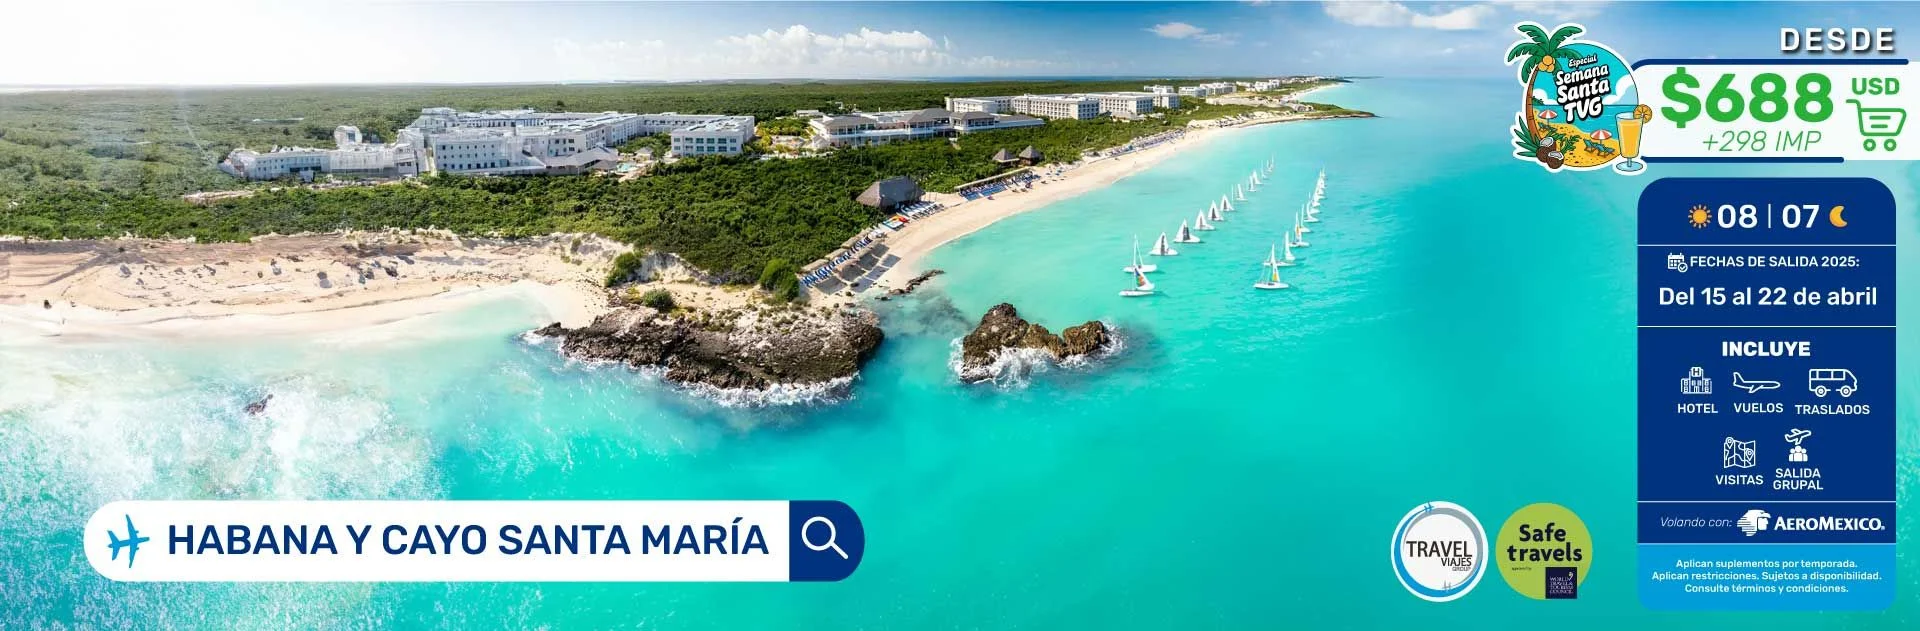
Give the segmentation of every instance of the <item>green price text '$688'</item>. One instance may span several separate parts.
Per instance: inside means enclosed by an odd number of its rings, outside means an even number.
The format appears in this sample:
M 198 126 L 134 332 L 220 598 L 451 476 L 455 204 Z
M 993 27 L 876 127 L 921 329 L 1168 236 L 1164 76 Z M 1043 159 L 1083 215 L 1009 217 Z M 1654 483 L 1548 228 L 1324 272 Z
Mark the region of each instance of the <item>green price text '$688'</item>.
M 1744 86 L 1735 87 L 1736 74 L 1722 74 L 1706 93 L 1704 101 L 1693 93 L 1702 83 L 1684 67 L 1677 67 L 1663 82 L 1662 91 L 1664 96 L 1679 107 L 1661 107 L 1661 114 L 1681 129 L 1699 117 L 1703 110 L 1710 119 L 1723 123 L 1734 122 L 1749 113 L 1757 122 L 1770 123 L 1783 120 L 1790 114 L 1807 123 L 1819 123 L 1833 115 L 1832 82 L 1826 74 L 1815 72 L 1802 74 L 1790 83 L 1780 74 L 1769 72 L 1754 75 Z M 1897 78 L 1856 78 L 1854 91 L 1863 94 L 1894 94 L 1898 89 Z

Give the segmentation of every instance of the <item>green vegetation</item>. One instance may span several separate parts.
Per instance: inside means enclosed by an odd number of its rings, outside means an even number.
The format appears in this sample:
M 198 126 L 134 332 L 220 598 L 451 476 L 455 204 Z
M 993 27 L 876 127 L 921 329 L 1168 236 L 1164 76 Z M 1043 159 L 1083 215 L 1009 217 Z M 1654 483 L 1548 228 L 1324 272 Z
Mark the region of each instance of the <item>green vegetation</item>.
M 777 302 L 792 302 L 800 296 L 800 290 L 797 277 L 798 267 L 787 259 L 774 259 L 767 264 L 760 277 L 758 283 L 761 288 L 767 290 Z
M 638 153 L 642 148 L 651 149 L 651 156 L 656 159 L 666 157 L 671 145 L 671 136 L 663 133 L 632 138 L 617 148 L 621 153 Z
M 612 267 L 604 283 L 608 287 L 612 287 L 631 278 L 641 265 L 641 255 L 635 252 L 629 251 L 616 256 L 612 263 Z
M 347 87 L 286 89 L 0 94 L 0 233 L 46 238 L 101 238 L 128 234 L 219 241 L 243 240 L 255 234 L 387 228 L 442 228 L 465 234 L 523 237 L 561 231 L 598 233 L 648 249 L 671 252 L 729 282 L 751 282 L 764 276 L 770 262 L 813 261 L 881 217 L 852 198 L 875 179 L 911 175 L 929 190 L 945 191 L 1004 170 L 987 159 L 995 150 L 1032 146 L 1058 162 L 1201 119 L 1244 113 L 1260 108 L 1198 102 L 1144 121 L 1051 121 L 1043 126 L 963 135 L 955 142 L 920 142 L 838 151 L 819 158 L 759 160 L 754 156 L 697 158 L 659 167 L 652 175 L 625 182 L 603 177 L 474 178 L 436 175 L 412 183 L 319 191 L 254 184 L 257 194 L 196 207 L 179 199 L 180 192 L 247 187 L 209 166 L 233 145 L 322 144 L 334 124 L 351 123 L 386 139 L 424 106 L 446 105 L 469 109 L 527 106 L 556 109 L 744 113 L 771 118 L 798 109 L 890 109 L 939 105 L 943 95 L 1138 89 L 1140 82 L 848 83 L 461 87 Z M 621 282 L 639 268 L 640 256 L 618 256 L 607 283 Z M 777 295 L 797 295 L 798 288 L 766 286 Z M 663 140 L 639 138 L 621 149 Z
M 808 122 L 800 118 L 790 116 L 763 120 L 757 126 L 757 131 L 762 136 L 780 135 L 785 136 L 804 136 L 808 134 Z
M 667 289 L 656 288 L 644 292 L 639 298 L 638 303 L 661 312 L 668 312 L 674 310 L 675 304 L 672 294 Z

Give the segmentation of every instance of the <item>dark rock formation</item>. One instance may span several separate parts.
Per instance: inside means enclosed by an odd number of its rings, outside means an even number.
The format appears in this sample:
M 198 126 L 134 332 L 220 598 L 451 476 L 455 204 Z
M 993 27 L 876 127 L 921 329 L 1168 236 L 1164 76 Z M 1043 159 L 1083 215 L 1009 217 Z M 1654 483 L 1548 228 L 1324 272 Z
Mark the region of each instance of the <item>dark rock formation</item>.
M 864 310 L 839 311 L 789 310 L 744 314 L 727 323 L 681 315 L 669 316 L 645 307 L 629 307 L 602 315 L 586 327 L 568 330 L 555 323 L 534 332 L 538 335 L 563 338 L 562 351 L 574 358 L 619 361 L 633 367 L 664 366 L 666 379 L 678 383 L 761 390 L 777 385 L 818 384 L 855 375 L 884 338 L 874 313 Z
M 977 327 L 961 341 L 960 380 L 970 383 L 994 378 L 994 362 L 1001 353 L 1011 350 L 1032 349 L 1043 351 L 1055 361 L 1091 354 L 1107 348 L 1112 341 L 1109 329 L 1102 323 L 1096 320 L 1066 329 L 1059 335 L 1052 334 L 1046 327 L 1023 320 L 1011 304 L 1002 303 L 990 309 L 982 318 Z
M 885 302 L 893 297 L 907 295 L 911 293 L 924 283 L 936 276 L 943 274 L 944 270 L 934 269 L 918 275 L 908 281 L 904 287 L 892 289 L 878 299 Z

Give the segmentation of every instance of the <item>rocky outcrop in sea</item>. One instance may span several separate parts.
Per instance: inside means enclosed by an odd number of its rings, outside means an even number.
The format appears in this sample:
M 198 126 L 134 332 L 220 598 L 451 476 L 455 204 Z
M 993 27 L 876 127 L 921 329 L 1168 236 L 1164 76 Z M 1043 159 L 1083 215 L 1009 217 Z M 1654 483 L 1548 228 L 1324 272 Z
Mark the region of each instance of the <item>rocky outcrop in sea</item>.
M 569 357 L 586 360 L 618 361 L 635 368 L 662 367 L 666 380 L 687 385 L 702 385 L 725 390 L 762 391 L 789 387 L 848 383 L 879 346 L 884 336 L 873 311 L 854 308 L 791 308 L 739 314 L 730 318 L 666 314 L 647 307 L 632 306 L 605 313 L 583 328 L 567 329 L 556 323 L 534 331 L 536 335 L 561 339 L 561 351 Z
M 960 358 L 956 369 L 961 380 L 970 383 L 994 379 L 1020 359 L 1042 357 L 1056 363 L 1101 352 L 1113 346 L 1116 340 L 1110 328 L 1100 321 L 1090 321 L 1064 330 L 1056 335 L 1043 326 L 1021 318 L 1013 304 L 1001 303 L 991 308 L 981 319 L 977 327 L 960 341 Z

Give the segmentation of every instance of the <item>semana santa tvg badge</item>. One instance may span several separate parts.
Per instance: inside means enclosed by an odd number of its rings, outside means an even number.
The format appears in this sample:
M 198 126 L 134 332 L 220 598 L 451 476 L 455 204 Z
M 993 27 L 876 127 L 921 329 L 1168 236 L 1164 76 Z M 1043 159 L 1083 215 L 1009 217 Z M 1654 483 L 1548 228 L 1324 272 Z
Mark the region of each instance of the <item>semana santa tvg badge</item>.
M 1523 22 L 1514 27 L 1524 37 L 1512 44 L 1506 57 L 1509 65 L 1518 64 L 1518 75 L 1524 104 L 1511 130 L 1515 140 L 1515 158 L 1535 162 L 1550 171 L 1598 169 L 1610 165 L 1618 173 L 1634 176 L 1644 171 L 1645 164 L 1639 160 L 1642 127 L 1653 116 L 1650 108 L 1638 102 L 1637 90 L 1627 64 L 1606 45 L 1576 39 L 1585 29 L 1577 24 L 1564 24 L 1549 32 L 1537 23 Z

